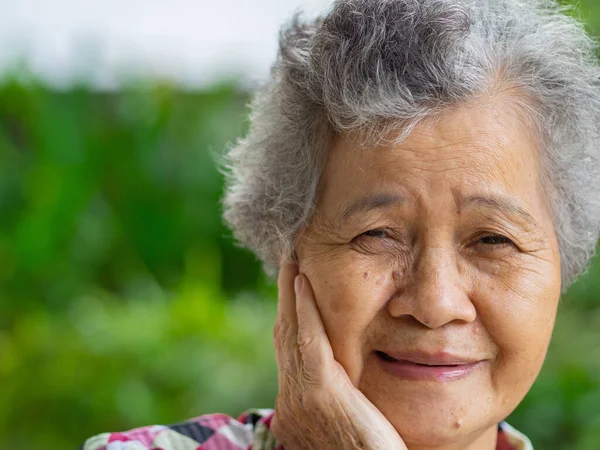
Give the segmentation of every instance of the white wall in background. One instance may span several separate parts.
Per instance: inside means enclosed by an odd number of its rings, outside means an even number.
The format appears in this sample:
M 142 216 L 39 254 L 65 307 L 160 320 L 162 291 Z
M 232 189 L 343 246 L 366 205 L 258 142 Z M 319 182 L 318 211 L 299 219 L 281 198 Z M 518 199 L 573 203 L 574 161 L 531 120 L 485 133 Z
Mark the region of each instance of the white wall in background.
M 300 8 L 311 18 L 327 10 L 332 0 L 0 0 L 0 74 L 15 65 L 16 60 L 22 61 L 37 75 L 57 86 L 69 85 L 74 78 L 85 78 L 101 88 L 115 88 L 124 76 L 163 77 L 190 86 L 203 86 L 225 76 L 241 76 L 244 82 L 251 84 L 267 76 L 269 68 L 276 54 L 279 26 Z

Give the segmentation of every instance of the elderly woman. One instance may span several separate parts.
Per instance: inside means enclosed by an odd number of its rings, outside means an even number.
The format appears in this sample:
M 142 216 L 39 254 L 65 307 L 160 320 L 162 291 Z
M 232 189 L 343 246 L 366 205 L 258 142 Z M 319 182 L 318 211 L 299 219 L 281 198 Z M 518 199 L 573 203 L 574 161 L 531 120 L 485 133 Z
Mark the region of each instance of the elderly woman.
M 592 42 L 578 22 L 553 0 L 338 0 L 326 16 L 307 23 L 296 18 L 282 31 L 279 54 L 269 84 L 254 97 L 250 133 L 228 152 L 228 185 L 224 199 L 225 217 L 241 243 L 254 251 L 270 273 L 278 272 L 279 302 L 274 337 L 279 373 L 279 392 L 274 410 L 249 410 L 237 419 L 218 414 L 202 416 L 182 424 L 101 435 L 88 441 L 83 449 L 320 449 L 463 450 L 532 449 L 527 438 L 504 422 L 532 386 L 545 358 L 561 293 L 587 268 L 600 232 L 600 75 Z

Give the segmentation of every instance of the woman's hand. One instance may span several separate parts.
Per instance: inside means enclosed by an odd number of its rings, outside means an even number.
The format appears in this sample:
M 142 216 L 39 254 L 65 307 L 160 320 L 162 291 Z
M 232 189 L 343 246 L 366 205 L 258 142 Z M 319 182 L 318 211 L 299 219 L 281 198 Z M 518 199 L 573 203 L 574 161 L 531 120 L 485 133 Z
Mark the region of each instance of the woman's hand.
M 277 320 L 274 329 L 274 338 L 278 369 L 279 389 L 271 429 L 278 441 L 288 450 L 372 449 L 391 450 L 406 450 L 404 443 L 394 428 L 378 409 L 353 385 L 343 367 L 336 361 L 319 313 L 312 289 L 306 276 L 298 274 L 297 264 L 288 264 L 281 267 L 278 282 L 279 295 Z M 298 291 L 295 296 L 294 283 Z

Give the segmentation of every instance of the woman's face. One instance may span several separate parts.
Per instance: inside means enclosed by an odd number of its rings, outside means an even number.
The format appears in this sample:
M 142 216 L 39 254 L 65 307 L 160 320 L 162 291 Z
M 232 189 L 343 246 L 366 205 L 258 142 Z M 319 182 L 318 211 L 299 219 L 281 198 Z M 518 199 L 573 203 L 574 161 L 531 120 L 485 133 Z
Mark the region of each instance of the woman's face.
M 304 232 L 297 247 L 300 269 L 310 280 L 336 359 L 341 363 L 356 386 L 381 410 L 408 444 L 426 446 L 468 442 L 490 431 L 519 404 L 541 369 L 551 335 L 561 288 L 558 246 L 540 177 L 536 144 L 510 102 L 496 100 L 492 106 L 466 106 L 447 112 L 436 122 L 422 122 L 400 146 L 363 149 L 343 136 L 331 148 L 324 174 L 323 187 L 311 226 Z M 407 363 L 386 362 L 392 354 Z

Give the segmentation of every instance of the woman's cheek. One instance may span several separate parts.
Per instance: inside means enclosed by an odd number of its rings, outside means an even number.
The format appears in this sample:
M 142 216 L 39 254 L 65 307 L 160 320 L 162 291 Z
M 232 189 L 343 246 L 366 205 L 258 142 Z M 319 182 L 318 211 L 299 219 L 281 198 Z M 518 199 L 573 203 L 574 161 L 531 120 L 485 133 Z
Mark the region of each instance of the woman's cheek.
M 536 267 L 523 264 L 520 270 L 514 272 L 520 276 L 504 278 L 480 277 L 475 291 L 474 300 L 477 306 L 479 318 L 488 334 L 499 350 L 494 375 L 496 382 L 504 386 L 512 386 L 512 391 L 506 390 L 513 396 L 525 395 L 541 369 L 548 347 L 553 327 L 560 286 L 553 286 L 551 279 L 544 285 L 540 283 L 544 268 L 551 272 L 551 267 Z
M 364 259 L 341 258 L 319 267 L 307 264 L 303 269 L 312 285 L 324 325 L 336 359 L 343 366 L 353 382 L 358 383 L 360 378 L 365 357 L 364 351 L 369 335 L 370 327 L 375 319 L 381 312 L 393 292 L 394 287 L 392 271 L 372 262 L 367 264 Z
M 369 316 L 368 311 L 379 308 L 385 300 L 385 295 L 391 295 L 390 289 L 393 285 L 394 273 L 386 259 L 379 257 L 366 257 L 354 251 L 348 251 L 337 253 L 336 257 L 319 260 L 307 258 L 305 264 L 301 264 L 300 270 L 307 275 L 312 285 L 318 305 L 322 313 L 338 318 L 340 316 Z M 348 324 L 348 318 L 343 321 Z
M 318 247 L 305 250 L 300 266 L 300 271 L 306 274 L 310 281 L 327 331 L 330 338 L 339 335 L 347 337 L 351 333 L 362 334 L 398 288 L 398 274 L 404 270 L 401 266 L 404 259 L 392 251 L 364 252 L 348 245 L 330 247 L 325 251 L 319 251 Z

